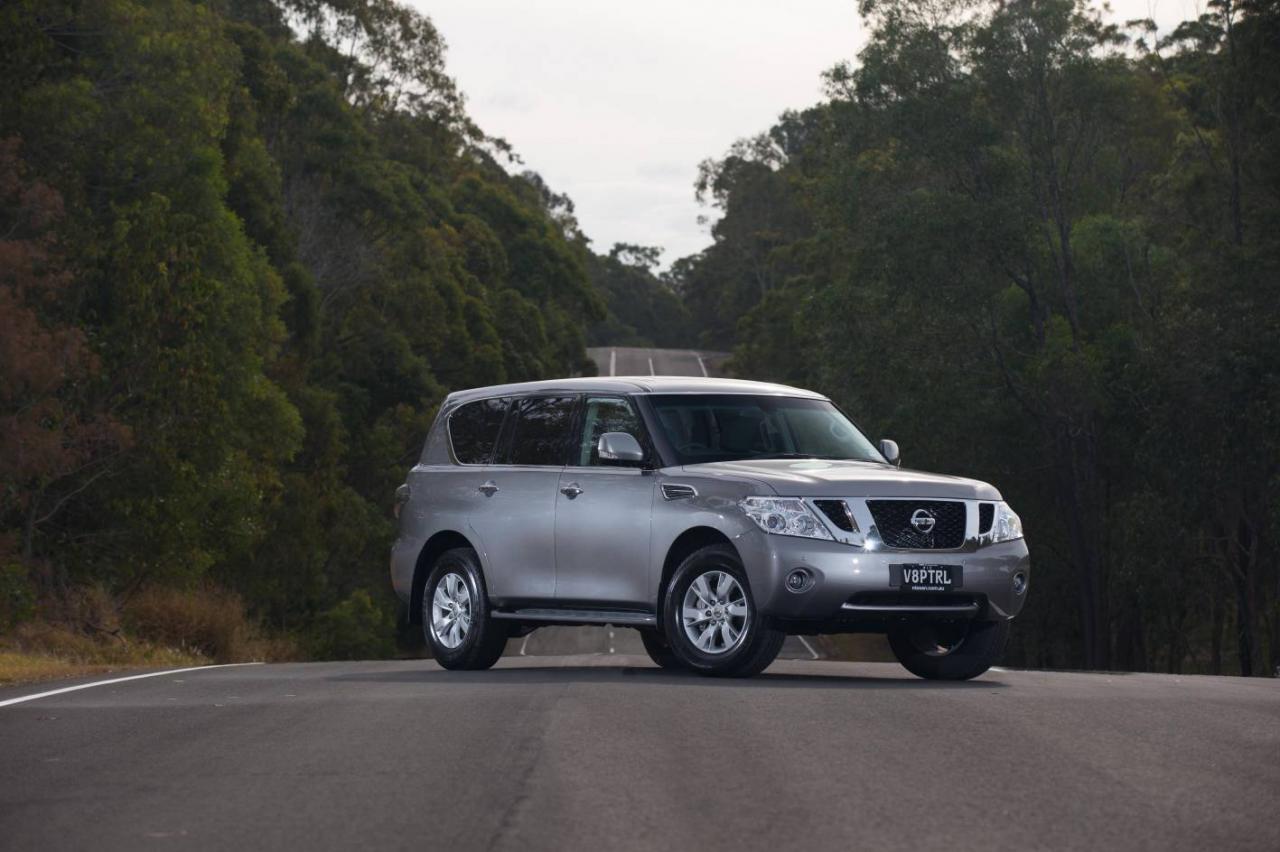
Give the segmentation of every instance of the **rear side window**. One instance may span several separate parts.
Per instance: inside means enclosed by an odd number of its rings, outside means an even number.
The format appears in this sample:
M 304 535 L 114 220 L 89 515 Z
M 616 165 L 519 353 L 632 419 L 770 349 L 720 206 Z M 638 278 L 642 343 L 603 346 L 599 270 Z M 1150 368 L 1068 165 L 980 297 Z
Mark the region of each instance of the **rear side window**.
M 491 462 L 509 402 L 509 397 L 476 401 L 461 406 L 449 418 L 449 433 L 455 457 L 463 464 L 487 464 Z
M 514 434 L 511 447 L 509 463 L 516 465 L 563 465 L 573 419 L 576 397 L 570 396 L 555 397 L 531 397 L 518 400 Z

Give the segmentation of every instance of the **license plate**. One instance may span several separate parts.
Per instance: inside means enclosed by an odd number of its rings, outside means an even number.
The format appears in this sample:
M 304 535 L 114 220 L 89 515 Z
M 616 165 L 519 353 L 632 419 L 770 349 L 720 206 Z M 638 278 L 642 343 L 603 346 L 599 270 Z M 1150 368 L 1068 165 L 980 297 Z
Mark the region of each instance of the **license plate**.
M 891 565 L 891 586 L 899 587 L 906 590 L 927 591 L 946 591 L 962 588 L 962 567 L 958 565 L 918 564 L 902 564 L 900 565 Z

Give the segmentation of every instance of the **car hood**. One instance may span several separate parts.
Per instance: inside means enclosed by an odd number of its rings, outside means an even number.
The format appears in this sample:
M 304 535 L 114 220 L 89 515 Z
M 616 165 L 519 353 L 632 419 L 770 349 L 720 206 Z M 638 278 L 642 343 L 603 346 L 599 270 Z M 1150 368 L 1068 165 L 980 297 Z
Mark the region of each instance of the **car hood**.
M 1000 500 L 1001 496 L 993 486 L 977 480 L 898 468 L 880 463 L 813 459 L 757 459 L 696 464 L 683 467 L 687 473 L 730 479 L 749 479 L 772 488 L 781 496 L 822 497 L 907 497 Z

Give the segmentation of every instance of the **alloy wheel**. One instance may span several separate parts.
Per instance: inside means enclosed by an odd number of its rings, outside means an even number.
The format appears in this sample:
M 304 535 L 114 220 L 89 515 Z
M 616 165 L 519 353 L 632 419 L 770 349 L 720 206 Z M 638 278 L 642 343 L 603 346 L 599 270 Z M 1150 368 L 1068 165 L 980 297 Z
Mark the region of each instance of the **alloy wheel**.
M 461 645 L 471 627 L 472 608 L 470 591 L 463 577 L 453 572 L 444 575 L 437 585 L 431 603 L 431 627 L 434 638 L 446 648 L 453 649 Z
M 685 634 L 694 647 L 703 653 L 711 655 L 725 654 L 734 649 L 746 634 L 750 616 L 745 593 L 738 581 L 732 574 L 719 570 L 710 570 L 696 577 L 685 592 L 682 609 L 682 618 Z

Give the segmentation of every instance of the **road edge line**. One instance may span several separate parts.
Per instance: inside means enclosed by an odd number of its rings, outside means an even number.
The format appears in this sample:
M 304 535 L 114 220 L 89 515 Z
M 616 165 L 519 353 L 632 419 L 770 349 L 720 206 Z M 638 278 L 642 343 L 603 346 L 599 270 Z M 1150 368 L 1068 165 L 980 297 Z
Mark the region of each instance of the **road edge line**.
M 66 693 L 102 686 L 142 679 L 175 674 L 227 667 L 262 665 L 262 662 L 244 662 L 246 663 L 216 664 L 158 671 L 82 684 L 4 700 L 0 700 L 0 708 Z

